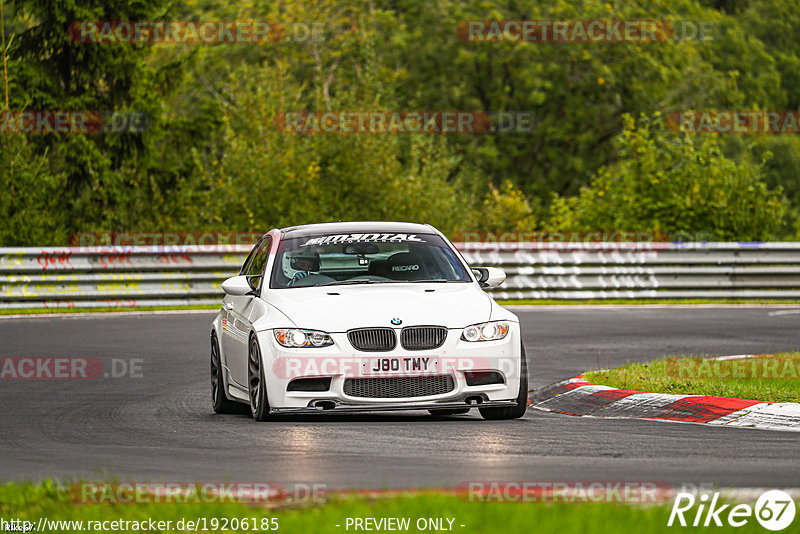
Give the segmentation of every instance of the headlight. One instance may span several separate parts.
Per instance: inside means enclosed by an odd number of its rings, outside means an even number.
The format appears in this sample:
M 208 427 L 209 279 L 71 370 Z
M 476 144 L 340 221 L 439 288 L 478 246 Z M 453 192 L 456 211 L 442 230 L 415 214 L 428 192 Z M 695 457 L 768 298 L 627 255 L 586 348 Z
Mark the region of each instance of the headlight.
M 509 331 L 510 327 L 508 322 L 502 321 L 497 321 L 473 325 L 465 328 L 460 339 L 470 342 L 497 340 L 505 338 Z
M 274 333 L 276 341 L 283 347 L 291 348 L 322 347 L 332 345 L 333 341 L 328 333 L 320 331 L 303 329 L 275 329 Z

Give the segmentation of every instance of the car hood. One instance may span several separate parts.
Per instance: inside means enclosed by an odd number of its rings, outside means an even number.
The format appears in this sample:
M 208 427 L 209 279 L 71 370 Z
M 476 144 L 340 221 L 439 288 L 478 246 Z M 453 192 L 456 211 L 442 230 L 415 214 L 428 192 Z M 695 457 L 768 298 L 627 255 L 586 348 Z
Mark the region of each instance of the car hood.
M 417 283 L 403 284 L 336 286 L 271 290 L 263 296 L 267 302 L 285 314 L 297 327 L 322 330 L 334 333 L 362 327 L 392 326 L 391 320 L 395 318 L 402 320 L 402 326 L 421 325 L 441 325 L 451 328 L 459 328 L 489 320 L 492 309 L 492 300 L 477 285 L 469 283 Z

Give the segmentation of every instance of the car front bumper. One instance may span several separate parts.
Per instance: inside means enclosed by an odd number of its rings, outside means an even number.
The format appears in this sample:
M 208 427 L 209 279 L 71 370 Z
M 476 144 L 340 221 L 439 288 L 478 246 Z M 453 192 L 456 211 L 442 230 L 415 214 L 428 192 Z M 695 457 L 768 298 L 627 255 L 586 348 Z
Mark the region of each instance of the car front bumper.
M 271 330 L 259 332 L 269 402 L 273 413 L 330 413 L 407 410 L 461 409 L 475 407 L 506 407 L 516 405 L 520 384 L 520 349 L 519 324 L 512 323 L 509 333 L 503 340 L 471 343 L 461 339 L 461 329 L 450 329 L 444 344 L 436 349 L 425 351 L 408 351 L 398 347 L 393 350 L 377 353 L 360 352 L 353 349 L 344 333 L 331 334 L 335 345 L 329 347 L 306 349 L 288 349 L 278 345 Z M 357 397 L 345 393 L 345 381 L 352 378 L 365 378 L 359 373 L 365 360 L 377 358 L 416 358 L 421 356 L 433 358 L 441 362 L 436 376 L 447 375 L 453 378 L 453 389 L 445 393 L 412 397 Z M 295 378 L 311 378 L 328 376 L 331 380 L 328 391 L 287 391 L 288 384 Z M 483 385 L 468 385 L 466 371 L 497 371 L 503 376 L 503 382 Z

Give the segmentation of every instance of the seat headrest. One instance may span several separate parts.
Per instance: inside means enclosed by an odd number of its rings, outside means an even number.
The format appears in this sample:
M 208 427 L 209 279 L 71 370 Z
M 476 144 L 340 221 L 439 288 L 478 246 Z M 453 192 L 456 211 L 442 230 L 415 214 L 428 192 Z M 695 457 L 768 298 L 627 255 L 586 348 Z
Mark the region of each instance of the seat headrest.
M 387 276 L 393 279 L 407 280 L 423 279 L 427 276 L 425 267 L 421 257 L 416 254 L 408 252 L 402 252 L 390 256 L 387 260 Z
M 368 273 L 373 276 L 388 277 L 388 264 L 387 260 L 372 260 L 368 268 Z

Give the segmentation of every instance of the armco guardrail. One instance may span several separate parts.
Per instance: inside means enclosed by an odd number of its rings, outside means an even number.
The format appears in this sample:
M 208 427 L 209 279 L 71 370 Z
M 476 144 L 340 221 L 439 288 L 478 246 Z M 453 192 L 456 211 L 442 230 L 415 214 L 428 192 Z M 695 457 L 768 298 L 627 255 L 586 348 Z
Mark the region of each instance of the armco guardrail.
M 459 243 L 455 244 L 472 266 L 501 266 L 508 275 L 507 282 L 491 293 L 499 299 L 561 299 L 696 298 L 789 299 L 800 298 L 800 243 L 536 243 Z M 219 303 L 221 296 L 220 282 L 237 272 L 251 246 L 225 245 L 217 247 L 193 246 L 0 248 L 0 308 L 144 307 Z
M 223 280 L 237 273 L 251 245 L 223 245 L 214 247 L 204 246 L 59 247 L 27 248 L 0 248 L 0 308 L 135 307 L 218 304 L 222 294 L 220 285 Z
M 507 281 L 492 294 L 498 299 L 578 299 L 679 298 L 800 299 L 800 243 L 544 243 L 468 243 L 458 245 L 470 265 L 495 266 L 503 268 L 507 274 Z

